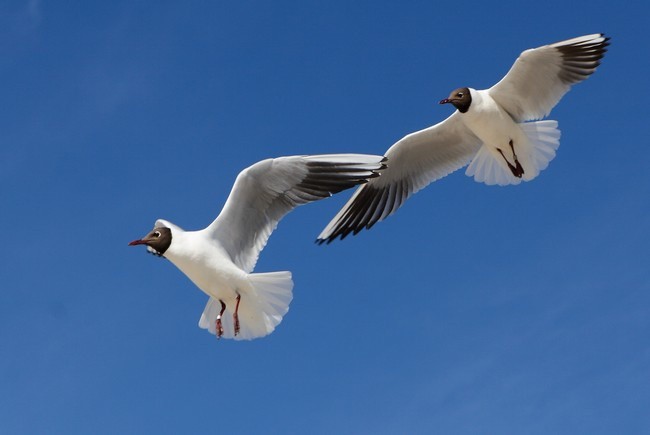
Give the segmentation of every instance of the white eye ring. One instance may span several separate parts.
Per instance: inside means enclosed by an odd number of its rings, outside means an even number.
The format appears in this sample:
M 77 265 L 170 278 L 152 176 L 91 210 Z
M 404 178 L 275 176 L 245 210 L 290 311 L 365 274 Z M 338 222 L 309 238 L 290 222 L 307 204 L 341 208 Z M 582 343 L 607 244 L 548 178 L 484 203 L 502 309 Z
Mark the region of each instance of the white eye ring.
M 463 93 L 461 92 L 456 94 L 458 95 L 457 96 L 462 98 L 463 97 Z
M 161 235 L 162 234 L 158 231 L 155 231 L 154 234 L 155 237 L 160 237 Z

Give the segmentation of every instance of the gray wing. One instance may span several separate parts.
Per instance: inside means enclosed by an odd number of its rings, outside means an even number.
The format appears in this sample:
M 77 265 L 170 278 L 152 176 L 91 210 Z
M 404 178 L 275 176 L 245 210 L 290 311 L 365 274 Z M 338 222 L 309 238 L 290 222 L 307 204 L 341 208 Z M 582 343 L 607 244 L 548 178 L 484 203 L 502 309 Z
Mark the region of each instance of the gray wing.
M 586 79 L 595 71 L 606 51 L 610 39 L 602 34 L 591 34 L 524 51 L 501 81 L 488 90 L 490 94 L 517 122 L 540 119 L 547 116 L 572 85 Z
M 253 270 L 260 252 L 280 220 L 290 211 L 297 206 L 328 197 L 333 194 L 365 182 L 369 179 L 378 176 L 378 171 L 385 168 L 383 156 L 376 156 L 356 154 L 334 154 L 328 155 L 282 157 L 261 161 L 242 171 L 237 178 L 228 199 L 219 215 L 205 230 L 226 249 L 234 263 L 248 273 Z
M 442 122 L 426 129 L 407 135 L 392 146 L 386 153 L 388 168 L 382 172 L 381 177 L 372 180 L 357 189 L 353 196 L 330 222 L 317 238 L 318 243 L 331 242 L 338 237 L 344 238 L 351 233 L 356 234 L 364 228 L 369 229 L 378 221 L 384 219 L 393 213 L 412 195 L 429 184 L 468 164 L 480 147 L 481 141 L 465 127 L 459 118 L 461 114 L 457 111 Z

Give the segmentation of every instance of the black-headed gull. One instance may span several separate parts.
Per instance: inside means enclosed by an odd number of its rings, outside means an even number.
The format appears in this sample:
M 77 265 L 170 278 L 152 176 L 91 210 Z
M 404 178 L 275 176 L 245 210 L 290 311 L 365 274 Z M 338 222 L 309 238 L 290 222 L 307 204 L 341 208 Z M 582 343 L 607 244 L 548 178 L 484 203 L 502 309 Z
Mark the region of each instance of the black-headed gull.
M 595 71 L 606 51 L 610 39 L 601 34 L 591 34 L 523 51 L 504 78 L 488 90 L 478 90 L 466 87 L 455 90 L 439 104 L 452 104 L 457 110 L 445 120 L 433 126 L 406 136 L 390 147 L 386 153 L 390 164 L 382 176 L 358 188 L 352 197 L 319 235 L 317 243 L 330 242 L 374 225 L 396 211 L 407 198 L 429 184 L 468 164 L 466 174 L 479 182 L 502 185 L 513 184 L 534 179 L 552 160 L 559 145 L 560 132 L 556 121 L 550 120 L 528 122 L 546 117 L 572 85 L 586 79 Z
M 199 326 L 220 337 L 240 339 L 252 339 L 270 334 L 281 321 L 287 311 L 292 298 L 293 281 L 290 272 L 252 273 L 260 252 L 280 220 L 295 207 L 327 197 L 378 176 L 385 167 L 385 157 L 356 154 L 323 155 L 282 157 L 260 161 L 240 173 L 219 216 L 207 228 L 196 231 L 186 231 L 168 221 L 160 219 L 156 221 L 153 230 L 141 239 L 132 241 L 129 245 L 146 245 L 149 252 L 167 258 L 210 298 L 199 321 Z

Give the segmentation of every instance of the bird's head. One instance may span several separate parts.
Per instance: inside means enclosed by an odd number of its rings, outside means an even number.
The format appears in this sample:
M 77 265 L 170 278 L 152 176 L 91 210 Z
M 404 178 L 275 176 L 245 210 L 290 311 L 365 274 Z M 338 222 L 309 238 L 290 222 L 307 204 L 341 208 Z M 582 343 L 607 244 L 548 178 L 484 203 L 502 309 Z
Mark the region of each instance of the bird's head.
M 446 104 L 450 103 L 454 105 L 461 113 L 465 113 L 469 108 L 471 104 L 472 100 L 470 89 L 466 87 L 456 89 L 450 93 L 449 97 L 440 101 L 439 104 Z
M 142 245 L 147 245 L 147 251 L 160 257 L 165 253 L 171 244 L 172 240 L 172 233 L 170 228 L 163 226 L 156 226 L 154 229 L 141 239 L 135 240 L 129 243 L 129 246 Z

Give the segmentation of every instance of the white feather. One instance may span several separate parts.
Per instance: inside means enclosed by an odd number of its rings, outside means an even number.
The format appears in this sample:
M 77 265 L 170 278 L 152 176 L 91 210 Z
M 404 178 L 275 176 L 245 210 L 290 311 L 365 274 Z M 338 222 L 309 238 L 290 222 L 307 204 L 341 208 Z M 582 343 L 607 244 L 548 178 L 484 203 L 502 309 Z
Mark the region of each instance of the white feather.
M 518 157 L 526 170 L 522 178 L 514 177 L 501 155 L 494 152 L 490 147 L 483 145 L 466 170 L 466 175 L 473 177 L 475 181 L 484 183 L 488 185 L 515 185 L 525 181 L 529 181 L 537 177 L 542 170 L 546 169 L 550 161 L 554 158 L 559 145 L 560 131 L 557 127 L 557 121 L 549 120 L 521 123 L 519 126 L 527 138 L 526 142 L 518 144 Z
M 544 118 L 573 85 L 585 79 L 596 70 L 610 40 L 601 34 L 591 34 L 523 51 L 504 78 L 488 90 L 470 90 L 472 97 L 469 108 L 462 113 L 457 111 L 443 122 L 406 136 L 389 148 L 386 154 L 389 160 L 389 166 L 382 176 L 357 189 L 352 197 L 327 225 L 318 237 L 320 243 L 329 242 L 366 229 L 395 212 L 410 196 L 430 183 L 464 166 L 471 161 L 466 173 L 480 182 L 503 185 L 514 184 L 533 179 L 548 165 L 559 145 L 559 130 L 547 124 L 516 126 L 521 122 Z M 519 179 L 513 175 L 518 161 L 525 170 Z M 508 162 L 516 165 L 512 172 L 499 150 L 507 154 Z M 514 145 L 514 153 L 508 145 L 512 139 Z
M 502 80 L 489 89 L 490 94 L 516 121 L 537 120 L 549 115 L 552 109 L 569 89 L 574 84 L 585 79 L 594 72 L 605 51 L 608 39 L 601 34 L 591 34 L 527 50 L 522 53 Z
M 200 327 L 216 334 L 216 321 L 224 303 L 224 312 L 221 318 L 223 337 L 241 340 L 262 337 L 272 332 L 287 312 L 292 298 L 293 283 L 290 272 L 251 273 L 259 255 L 270 235 L 284 215 L 297 206 L 328 197 L 332 194 L 359 184 L 377 175 L 385 166 L 383 157 L 354 154 L 336 154 L 330 155 L 282 157 L 259 162 L 240 173 L 221 213 L 207 228 L 197 231 L 186 231 L 163 219 L 156 220 L 156 227 L 168 227 L 171 232 L 171 243 L 163 254 L 197 286 L 210 297 L 199 322 Z M 235 336 L 233 316 L 239 299 L 240 332 Z
M 223 338 L 233 338 L 237 340 L 248 340 L 265 336 L 273 332 L 288 311 L 292 297 L 293 282 L 289 271 L 280 272 L 262 273 L 249 275 L 253 290 L 245 303 L 241 303 L 239 308 L 240 332 L 236 337 L 234 333 L 234 326 L 232 318 L 236 301 L 226 304 L 226 309 L 222 318 L 222 323 L 224 330 Z M 199 327 L 206 329 L 212 334 L 216 335 L 216 323 L 221 307 L 220 303 L 211 296 L 199 320 Z
M 480 140 L 465 127 L 460 118 L 460 113 L 454 113 L 445 120 L 433 126 L 410 134 L 401 139 L 387 150 L 388 167 L 382 172 L 381 177 L 373 179 L 357 189 L 352 197 L 323 230 L 318 237 L 318 241 L 330 241 L 340 235 L 344 237 L 351 231 L 355 232 L 364 227 L 369 227 L 393 213 L 411 196 L 429 184 L 467 165 L 479 148 Z M 353 210 L 359 202 L 365 203 L 358 212 Z M 376 201 L 368 201 L 365 197 L 372 197 Z

